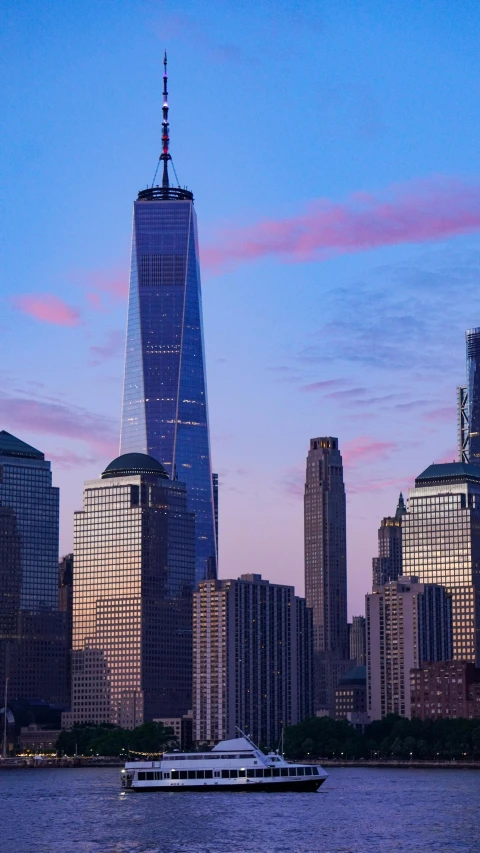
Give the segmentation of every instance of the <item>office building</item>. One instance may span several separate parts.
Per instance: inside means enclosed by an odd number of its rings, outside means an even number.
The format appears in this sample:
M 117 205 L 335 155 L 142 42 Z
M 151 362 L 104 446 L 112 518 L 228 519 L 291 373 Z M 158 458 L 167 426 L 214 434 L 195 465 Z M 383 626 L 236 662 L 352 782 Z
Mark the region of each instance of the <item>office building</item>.
M 428 663 L 419 668 L 413 669 L 411 673 L 411 694 L 412 716 L 421 720 L 445 718 L 450 719 L 480 719 L 480 669 L 475 667 L 474 664 L 460 661 Z
M 72 646 L 73 624 L 73 552 L 64 556 L 59 562 L 58 577 L 58 610 L 64 614 L 66 626 L 67 664 L 67 679 L 70 690 L 71 688 L 71 662 Z
M 51 468 L 43 453 L 5 431 L 0 431 L 0 684 L 9 676 L 9 700 L 41 700 L 57 703 L 68 703 L 68 696 L 65 619 L 58 609 L 57 585 L 59 520 L 59 489 L 52 486 Z
M 406 575 L 415 576 L 423 583 L 441 584 L 452 594 L 453 624 L 453 659 L 480 664 L 480 468 L 472 464 L 460 463 L 430 465 L 415 481 L 415 487 L 409 491 L 408 508 L 402 526 L 403 570 Z
M 166 64 L 165 59 L 163 123 L 162 184 L 142 190 L 134 204 L 132 247 L 120 454 L 139 452 L 153 456 L 163 465 L 171 480 L 178 479 L 186 484 L 188 511 L 195 514 L 196 580 L 216 576 L 216 542 L 214 498 L 211 465 L 202 317 L 199 257 L 196 217 L 192 192 L 170 184 L 168 166 L 170 162 Z
M 202 582 L 194 595 L 193 738 L 199 744 L 211 744 L 237 736 L 239 728 L 259 744 L 270 747 L 277 747 L 283 727 L 295 724 L 313 714 L 312 678 L 312 629 L 311 612 L 306 608 L 304 599 L 295 597 L 294 587 L 272 584 L 255 574 L 244 574 L 237 580 L 212 580 Z
M 346 522 L 346 509 L 342 459 L 338 446 L 338 439 L 330 437 L 312 438 L 307 458 L 304 507 L 305 569 L 305 594 L 307 607 L 312 609 L 314 640 L 314 694 L 315 712 L 326 709 L 334 714 L 334 692 L 339 680 L 351 667 L 349 659 L 347 620 Z
M 365 665 L 357 665 L 342 676 L 335 691 L 335 719 L 350 719 L 351 715 L 366 714 L 367 705 L 366 696 L 366 669 Z
M 402 521 L 406 513 L 405 503 L 401 492 L 400 494 L 395 516 L 382 519 L 378 534 L 378 556 L 372 559 L 372 576 L 373 586 L 384 585 L 390 581 L 395 581 L 402 573 Z
M 366 596 L 367 668 L 367 711 L 372 720 L 382 718 L 391 713 L 406 717 L 411 717 L 410 672 L 425 662 L 450 660 L 452 656 L 452 599 L 443 587 L 433 584 L 423 584 L 413 577 L 401 577 L 396 581 L 392 581 L 383 586 L 374 587 L 373 592 Z
M 120 456 L 108 465 L 100 479 L 85 482 L 83 511 L 75 513 L 73 574 L 74 584 L 72 673 L 72 712 L 64 721 L 65 725 L 83 722 L 102 723 L 106 721 L 129 729 L 156 718 L 183 716 L 191 707 L 192 660 L 192 593 L 195 581 L 194 518 L 188 510 L 185 484 L 169 478 L 163 466 L 151 456 L 133 453 Z
M 349 634 L 350 661 L 355 661 L 358 666 L 365 666 L 366 660 L 366 641 L 365 616 L 353 616 Z

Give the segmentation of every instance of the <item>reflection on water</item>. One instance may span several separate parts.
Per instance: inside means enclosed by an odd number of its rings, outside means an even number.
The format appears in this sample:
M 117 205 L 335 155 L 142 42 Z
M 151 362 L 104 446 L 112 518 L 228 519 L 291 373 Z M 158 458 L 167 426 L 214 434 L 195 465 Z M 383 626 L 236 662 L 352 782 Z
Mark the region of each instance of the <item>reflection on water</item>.
M 440 853 L 480 853 L 478 816 L 480 805 L 480 771 L 440 770 L 335 769 L 317 794 L 271 793 L 262 794 L 178 793 L 122 794 L 119 790 L 119 770 L 110 768 L 101 769 L 21 770 L 0 772 L 0 853 L 368 853 L 399 853 L 417 851 Z

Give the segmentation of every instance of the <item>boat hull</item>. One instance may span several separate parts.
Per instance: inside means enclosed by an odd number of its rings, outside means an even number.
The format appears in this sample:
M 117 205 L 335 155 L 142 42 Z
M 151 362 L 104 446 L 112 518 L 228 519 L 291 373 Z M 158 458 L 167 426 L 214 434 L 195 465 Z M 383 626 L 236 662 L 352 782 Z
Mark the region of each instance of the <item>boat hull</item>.
M 139 785 L 126 788 L 123 790 L 142 793 L 149 792 L 200 792 L 204 793 L 213 792 L 246 792 L 250 793 L 300 792 L 316 792 L 323 783 L 325 778 L 302 780 L 285 780 L 270 782 L 252 780 L 248 779 L 244 782 L 204 784 L 191 784 L 178 782 L 168 785 Z

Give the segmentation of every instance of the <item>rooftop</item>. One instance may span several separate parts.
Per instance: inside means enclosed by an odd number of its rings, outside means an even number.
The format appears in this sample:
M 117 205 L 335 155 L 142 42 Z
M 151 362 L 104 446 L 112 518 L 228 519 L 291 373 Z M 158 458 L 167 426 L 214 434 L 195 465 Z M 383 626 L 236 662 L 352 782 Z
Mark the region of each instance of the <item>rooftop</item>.
M 0 431 L 0 456 L 23 458 L 31 458 L 40 460 L 44 460 L 45 458 L 44 454 L 40 451 L 31 446 L 4 430 Z
M 167 472 L 160 462 L 153 457 L 149 455 L 141 453 L 128 453 L 120 456 L 113 460 L 106 468 L 102 475 L 102 479 L 128 476 L 146 474 L 154 475 L 163 479 L 169 479 Z
M 476 482 L 480 483 L 480 467 L 469 463 L 459 462 L 432 464 L 419 475 L 415 481 L 415 486 L 420 486 L 432 484 L 439 484 L 451 482 Z
M 339 686 L 352 685 L 362 685 L 366 684 L 366 666 L 359 665 L 354 667 L 350 670 L 341 678 L 339 682 Z

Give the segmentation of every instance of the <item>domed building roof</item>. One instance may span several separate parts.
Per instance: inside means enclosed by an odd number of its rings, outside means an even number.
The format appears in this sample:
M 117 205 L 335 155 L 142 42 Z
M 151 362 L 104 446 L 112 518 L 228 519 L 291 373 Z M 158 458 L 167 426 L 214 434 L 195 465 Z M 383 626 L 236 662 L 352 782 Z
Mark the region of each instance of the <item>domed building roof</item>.
M 106 468 L 102 475 L 103 479 L 108 478 L 128 476 L 144 474 L 150 474 L 165 479 L 169 479 L 168 474 L 165 469 L 156 459 L 149 455 L 141 453 L 128 453 L 120 456 L 113 460 Z

